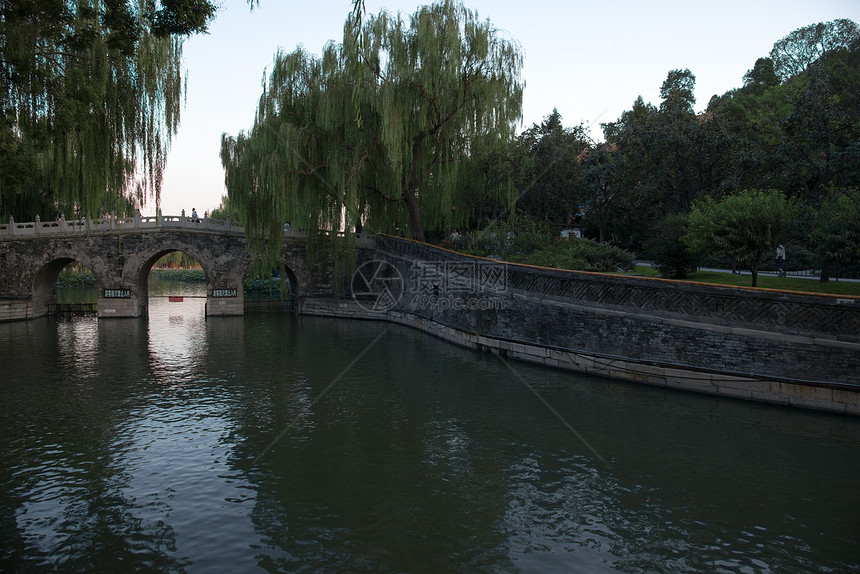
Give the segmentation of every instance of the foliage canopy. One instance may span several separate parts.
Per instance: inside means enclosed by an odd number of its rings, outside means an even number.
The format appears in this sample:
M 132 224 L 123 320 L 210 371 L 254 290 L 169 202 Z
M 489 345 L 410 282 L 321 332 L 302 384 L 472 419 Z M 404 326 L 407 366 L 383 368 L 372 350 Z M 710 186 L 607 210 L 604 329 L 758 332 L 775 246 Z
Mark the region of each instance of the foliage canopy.
M 811 209 L 811 225 L 810 238 L 819 254 L 824 258 L 827 263 L 846 266 L 860 263 L 860 189 L 831 189 L 817 208 Z
M 183 87 L 181 60 L 183 37 L 205 31 L 217 8 L 210 0 L 4 0 L 0 3 L 0 208 L 0 216 L 29 220 L 35 215 L 47 216 L 83 214 L 92 216 L 112 209 L 127 211 L 154 195 L 158 202 L 162 175 L 169 145 L 178 125 Z
M 797 74 L 804 72 L 810 65 L 841 48 L 847 48 L 860 39 L 860 27 L 854 22 L 848 19 L 838 19 L 830 22 L 814 24 L 795 30 L 775 43 L 770 53 L 770 57 L 773 62 L 775 73 L 784 81 Z
M 696 201 L 688 217 L 688 230 L 684 237 L 693 252 L 708 253 L 717 252 L 729 256 L 752 273 L 752 285 L 756 287 L 759 266 L 779 245 L 787 240 L 790 228 L 798 213 L 797 203 L 790 200 L 779 190 L 747 190 L 739 193 L 727 196 L 718 201 L 708 196 Z
M 458 170 L 477 146 L 509 139 L 521 114 L 522 82 L 519 76 L 523 60 L 518 46 L 461 4 L 446 0 L 420 8 L 408 19 L 384 11 L 357 24 L 355 12 L 346 23 L 342 44 L 328 43 L 318 59 L 300 49 L 288 54 L 278 53 L 258 106 L 255 123 L 248 133 L 222 137 L 222 160 L 230 203 L 243 214 L 245 224 L 254 230 L 277 234 L 285 222 L 304 229 L 389 231 L 393 225 L 407 226 L 413 238 L 424 240 L 426 230 L 458 225 Z

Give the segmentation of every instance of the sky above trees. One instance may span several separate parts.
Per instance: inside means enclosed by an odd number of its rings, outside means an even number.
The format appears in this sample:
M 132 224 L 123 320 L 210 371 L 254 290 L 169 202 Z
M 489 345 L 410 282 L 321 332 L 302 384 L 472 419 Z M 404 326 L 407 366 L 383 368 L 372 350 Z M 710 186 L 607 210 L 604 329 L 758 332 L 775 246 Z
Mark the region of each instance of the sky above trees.
M 717 4 L 693 4 L 675 0 L 599 2 L 534 0 L 526 10 L 521 2 L 470 0 L 465 4 L 521 45 L 525 60 L 522 74 L 525 81 L 522 130 L 538 122 L 557 108 L 566 126 L 591 125 L 591 137 L 601 139 L 600 123 L 615 121 L 641 95 L 646 102 L 660 102 L 660 88 L 670 70 L 687 68 L 696 76 L 696 111 L 703 110 L 712 96 L 742 86 L 744 74 L 753 67 L 757 58 L 767 56 L 775 42 L 801 26 L 843 18 L 860 20 L 860 4 L 855 0 L 763 0 L 754 2 L 731 0 Z M 207 34 L 195 36 L 185 42 L 185 58 L 188 71 L 186 106 L 168 159 L 162 194 L 162 211 L 166 214 L 211 210 L 226 192 L 219 154 L 221 133 L 234 134 L 251 128 L 262 86 L 278 49 L 291 52 L 300 44 L 311 54 L 320 54 L 327 40 L 341 41 L 343 25 L 353 4 L 348 0 L 320 0 L 305 3 L 265 0 L 251 12 L 246 0 L 227 0 Z M 384 7 L 408 17 L 420 3 L 400 0 L 366 0 L 367 12 L 376 14 Z M 144 214 L 155 213 L 154 200 L 143 209 Z

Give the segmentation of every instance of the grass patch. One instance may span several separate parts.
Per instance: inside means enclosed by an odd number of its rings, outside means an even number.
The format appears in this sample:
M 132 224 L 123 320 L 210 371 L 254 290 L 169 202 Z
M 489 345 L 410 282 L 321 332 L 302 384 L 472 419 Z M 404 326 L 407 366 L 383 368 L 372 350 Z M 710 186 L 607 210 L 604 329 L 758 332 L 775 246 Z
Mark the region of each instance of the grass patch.
M 788 277 L 778 277 L 767 274 L 759 274 L 757 287 L 768 289 L 852 296 L 860 296 L 860 282 L 831 280 L 827 283 L 820 283 L 816 277 L 811 279 Z M 752 279 L 750 274 L 734 274 L 726 272 L 706 271 L 699 271 L 689 274 L 687 278 L 679 281 L 689 281 L 721 285 L 752 287 Z M 626 273 L 627 275 L 656 277 L 660 276 L 657 270 L 647 266 L 637 266 L 632 273 Z
M 640 276 L 651 277 L 660 277 L 660 272 L 655 268 L 650 266 L 636 265 L 632 272 L 625 272 L 625 274 Z
M 770 289 L 830 294 L 860 296 L 860 283 L 849 281 L 831 281 L 827 283 L 821 283 L 815 278 L 810 279 L 786 277 L 780 277 L 759 274 L 757 287 Z M 700 271 L 689 275 L 689 280 L 715 284 L 751 287 L 752 279 L 750 275 L 745 275 L 728 273 Z

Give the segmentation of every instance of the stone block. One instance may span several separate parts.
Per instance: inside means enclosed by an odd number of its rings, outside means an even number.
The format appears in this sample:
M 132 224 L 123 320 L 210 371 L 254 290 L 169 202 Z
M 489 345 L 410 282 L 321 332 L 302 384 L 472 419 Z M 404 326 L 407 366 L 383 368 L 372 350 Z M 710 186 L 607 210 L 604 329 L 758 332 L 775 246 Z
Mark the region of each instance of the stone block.
M 790 397 L 770 391 L 753 391 L 750 398 L 753 400 L 786 406 L 790 406 Z
M 836 403 L 831 400 L 818 399 L 799 396 L 790 396 L 789 401 L 790 405 L 797 407 L 840 413 L 846 413 L 846 405 L 840 403 Z
M 718 395 L 738 398 L 751 399 L 754 392 L 750 389 L 746 389 L 738 387 L 734 387 L 716 386 L 717 392 Z
M 833 389 L 800 384 L 786 383 L 780 384 L 780 392 L 792 397 L 792 405 L 796 400 L 809 401 L 818 401 L 833 402 Z
M 847 405 L 856 405 L 860 408 L 860 389 L 855 390 L 843 389 L 832 389 L 832 400 L 835 402 Z
M 845 403 L 845 413 L 851 415 L 856 416 L 860 416 L 860 404 L 854 403 Z

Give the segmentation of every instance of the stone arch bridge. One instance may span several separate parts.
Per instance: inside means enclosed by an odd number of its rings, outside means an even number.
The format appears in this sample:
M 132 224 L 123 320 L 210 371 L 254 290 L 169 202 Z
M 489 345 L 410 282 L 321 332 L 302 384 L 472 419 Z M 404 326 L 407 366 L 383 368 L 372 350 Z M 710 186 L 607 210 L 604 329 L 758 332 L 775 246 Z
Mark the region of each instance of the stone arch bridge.
M 229 220 L 195 219 L 184 216 L 138 217 L 128 218 L 109 217 L 95 220 L 15 222 L 0 224 L 0 320 L 29 319 L 45 315 L 56 301 L 58 275 L 69 263 L 76 261 L 90 269 L 94 274 L 98 291 L 97 310 L 99 317 L 140 317 L 147 313 L 149 271 L 158 259 L 172 251 L 182 251 L 199 262 L 205 274 L 207 299 L 206 312 L 209 316 L 243 315 L 244 310 L 243 281 L 259 258 L 247 239 L 243 227 Z M 309 263 L 306 235 L 285 230 L 280 255 L 290 281 L 294 307 L 299 313 L 305 296 L 331 291 L 331 265 Z M 359 238 L 357 244 L 373 241 Z

